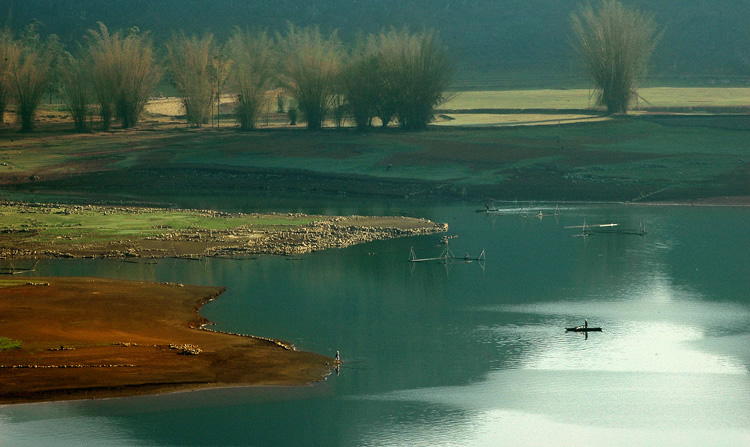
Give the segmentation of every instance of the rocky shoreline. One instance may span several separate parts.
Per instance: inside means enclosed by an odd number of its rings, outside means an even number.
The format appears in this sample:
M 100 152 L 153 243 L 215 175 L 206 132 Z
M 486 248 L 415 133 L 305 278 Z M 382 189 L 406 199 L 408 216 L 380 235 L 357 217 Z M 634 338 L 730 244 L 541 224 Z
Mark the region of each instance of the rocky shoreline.
M 365 224 L 373 219 L 356 215 L 315 222 L 293 230 L 270 233 L 265 237 L 253 239 L 246 246 L 238 248 L 220 248 L 210 254 L 217 255 L 259 254 L 285 255 L 285 256 L 308 253 L 333 248 L 343 248 L 354 245 L 379 240 L 444 232 L 448 230 L 448 224 L 438 224 L 422 219 L 418 219 L 418 225 L 409 227 L 397 226 L 374 226 Z M 415 219 L 410 219 L 413 226 Z M 358 226 L 357 222 L 364 222 Z
M 402 237 L 447 232 L 448 225 L 415 218 L 396 216 L 367 217 L 363 216 L 330 217 L 299 214 L 257 214 L 229 213 L 206 210 L 195 210 L 79 205 L 39 204 L 1 202 L 0 214 L 15 222 L 0 228 L 0 259 L 89 258 L 117 258 L 126 259 L 175 257 L 180 258 L 224 257 L 263 255 L 293 256 L 333 248 L 342 248 L 361 243 Z M 113 227 L 138 220 L 145 222 L 125 238 L 105 234 L 108 221 Z M 169 223 L 186 215 L 203 224 L 174 229 Z

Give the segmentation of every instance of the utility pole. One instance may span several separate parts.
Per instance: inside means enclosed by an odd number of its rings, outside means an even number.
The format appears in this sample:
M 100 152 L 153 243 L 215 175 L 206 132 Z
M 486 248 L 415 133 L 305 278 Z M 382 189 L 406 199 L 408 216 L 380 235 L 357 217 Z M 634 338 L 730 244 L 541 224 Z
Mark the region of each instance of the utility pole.
M 221 70 L 220 65 L 220 61 L 218 57 L 214 58 L 216 69 L 217 91 L 217 109 L 216 114 L 217 130 L 220 126 L 220 79 L 221 75 L 220 70 Z
M 220 89 L 220 76 L 221 75 L 217 76 L 217 128 L 221 127 L 220 126 L 220 98 L 221 94 Z

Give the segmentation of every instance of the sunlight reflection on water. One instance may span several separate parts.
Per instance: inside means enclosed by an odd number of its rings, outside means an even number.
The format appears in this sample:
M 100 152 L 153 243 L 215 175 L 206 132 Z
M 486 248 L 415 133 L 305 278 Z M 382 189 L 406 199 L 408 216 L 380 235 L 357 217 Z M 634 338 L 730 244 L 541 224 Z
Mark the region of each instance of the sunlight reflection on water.
M 745 307 L 729 303 L 714 303 L 698 300 L 696 296 L 666 287 L 656 287 L 649 294 L 635 295 L 630 300 L 602 301 L 553 302 L 524 305 L 503 305 L 475 308 L 475 312 L 517 313 L 543 315 L 546 319 L 543 325 L 519 327 L 505 325 L 479 327 L 476 335 L 480 342 L 495 344 L 499 350 L 510 344 L 521 343 L 526 347 L 523 357 L 518 363 L 518 367 L 529 369 L 662 372 L 748 374 L 748 356 L 736 351 L 715 352 L 704 350 L 718 334 L 744 333 L 750 322 L 750 314 Z M 603 333 L 590 333 L 587 340 L 583 334 L 563 332 L 563 328 L 581 324 L 584 315 L 588 317 L 591 326 L 603 326 Z M 723 345 L 733 346 L 731 340 L 725 338 Z
M 9 410 L 11 414 L 20 415 L 21 420 L 0 416 L 0 445 L 5 446 L 27 445 L 36 447 L 70 445 L 80 445 L 81 439 L 96 439 L 98 445 L 135 447 L 148 444 L 133 439 L 129 431 L 118 426 L 115 420 L 103 417 L 99 418 L 86 415 L 78 417 L 71 417 L 70 411 L 71 407 L 59 404 L 37 404 L 31 406 L 17 407 L 18 411 Z M 54 420 L 59 417 L 64 421 L 64 427 L 56 426 Z M 59 412 L 58 417 L 53 413 Z
M 481 338 L 486 342 L 492 338 L 499 349 L 511 343 L 526 342 L 527 348 L 518 366 L 523 369 L 637 372 L 747 374 L 746 366 L 740 360 L 728 355 L 715 354 L 694 348 L 691 343 L 702 340 L 705 336 L 699 329 L 662 322 L 638 323 L 619 323 L 608 324 L 604 332 L 591 333 L 587 341 L 581 333 L 565 333 L 559 329 L 552 331 L 547 328 L 481 328 Z
M 605 440 L 604 445 L 633 445 L 623 439 L 630 439 L 650 445 L 741 445 L 750 438 L 750 431 L 742 428 L 750 408 L 750 396 L 747 392 L 750 382 L 747 375 L 646 373 L 587 371 L 536 371 L 506 370 L 491 373 L 484 382 L 467 386 L 408 390 L 367 397 L 373 400 L 413 401 L 460 409 L 466 413 L 465 421 L 456 427 L 449 437 L 442 437 L 425 426 L 415 424 L 409 429 L 418 433 L 419 445 L 509 445 L 517 441 L 524 445 L 549 445 L 550 440 L 573 442 L 583 434 Z M 373 440 L 369 445 L 399 445 L 396 439 Z M 722 444 L 704 443 L 709 439 L 722 439 Z
M 629 429 L 606 427 L 598 427 L 569 423 L 556 422 L 545 416 L 512 411 L 496 410 L 489 410 L 476 413 L 469 422 L 456 426 L 450 425 L 442 427 L 424 426 L 409 426 L 412 435 L 405 439 L 402 431 L 387 433 L 373 433 L 360 445 L 367 446 L 518 446 L 530 447 L 581 443 L 581 440 L 595 441 L 598 445 L 632 445 L 685 446 L 702 446 L 713 445 L 729 447 L 745 447 L 750 440 L 748 432 L 740 430 L 714 429 L 693 429 L 671 428 L 664 429 L 642 428 Z

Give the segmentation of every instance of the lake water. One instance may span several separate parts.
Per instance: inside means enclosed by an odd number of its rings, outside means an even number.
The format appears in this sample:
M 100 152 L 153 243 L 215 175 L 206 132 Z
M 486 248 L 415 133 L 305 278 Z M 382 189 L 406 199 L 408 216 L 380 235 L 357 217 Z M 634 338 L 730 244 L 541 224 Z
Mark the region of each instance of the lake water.
M 486 263 L 407 263 L 410 247 L 421 257 L 437 257 L 444 248 L 438 235 L 386 241 L 302 256 L 298 261 L 274 256 L 253 260 L 161 261 L 155 266 L 100 260 L 51 260 L 39 264 L 37 275 L 86 275 L 228 286 L 227 292 L 202 310 L 222 330 L 257 334 L 291 341 L 301 349 L 332 355 L 338 350 L 346 364 L 325 382 L 303 387 L 239 388 L 120 399 L 0 406 L 0 446 L 41 445 L 174 446 L 178 445 L 335 446 L 542 446 L 581 443 L 614 446 L 649 445 L 672 446 L 750 446 L 750 209 L 595 205 L 562 207 L 559 217 L 490 216 L 474 212 L 476 205 L 342 204 L 281 207 L 289 211 L 338 213 L 392 214 L 405 211 L 450 224 L 450 248 L 457 257 L 486 251 Z M 646 226 L 648 235 L 604 234 L 573 238 L 582 230 L 563 227 L 586 224 L 618 223 L 621 230 Z M 564 327 L 582 324 L 585 318 L 604 332 L 585 335 L 565 332 Z M 225 205 L 232 212 L 250 205 Z

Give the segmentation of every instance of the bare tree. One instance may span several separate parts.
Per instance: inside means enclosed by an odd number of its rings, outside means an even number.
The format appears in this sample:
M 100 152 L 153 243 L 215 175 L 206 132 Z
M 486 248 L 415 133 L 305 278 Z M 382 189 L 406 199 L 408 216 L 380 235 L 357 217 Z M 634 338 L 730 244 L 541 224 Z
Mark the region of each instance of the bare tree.
M 290 126 L 296 126 L 297 124 L 298 117 L 299 113 L 299 110 L 297 106 L 293 101 L 292 103 L 290 103 L 287 110 L 287 114 Z
M 214 92 L 214 96 L 216 99 L 216 120 L 217 128 L 220 127 L 221 101 L 222 90 L 226 83 L 232 67 L 233 61 L 227 57 L 222 51 L 214 58 L 214 62 L 212 66 L 212 82 L 215 88 Z
M 589 4 L 580 8 L 578 12 L 571 15 L 571 22 L 575 46 L 582 58 L 585 70 L 597 89 L 597 104 L 606 107 L 609 113 L 626 113 L 637 95 L 638 83 L 645 75 L 650 57 L 660 37 L 656 32 L 656 26 L 652 17 L 637 10 L 626 7 L 617 0 L 603 0 L 600 6 L 596 9 Z
M 103 130 L 109 130 L 114 116 L 114 103 L 116 75 L 116 59 L 113 38 L 103 24 L 99 22 L 99 31 L 89 30 L 87 37 L 89 45 L 88 49 L 89 53 L 88 73 L 99 107 L 99 113 Z
M 233 66 L 230 78 L 230 84 L 237 95 L 236 115 L 242 130 L 248 130 L 255 129 L 259 117 L 269 108 L 271 99 L 267 92 L 271 82 L 276 61 L 273 40 L 264 32 L 255 34 L 248 31 L 244 32 L 239 28 L 235 29 L 227 44 L 228 53 L 233 62 Z M 283 97 L 280 92 L 277 101 L 280 96 L 282 102 Z
M 277 113 L 284 113 L 286 108 L 286 99 L 283 93 L 283 91 L 280 91 L 276 93 Z
M 84 132 L 88 130 L 88 122 L 91 115 L 90 99 L 91 95 L 91 90 L 88 75 L 88 71 L 82 63 L 71 56 L 65 62 L 61 62 L 59 66 L 60 70 L 60 88 L 59 92 L 62 100 L 74 121 L 75 130 L 79 132 Z
M 89 30 L 90 53 L 92 60 L 92 79 L 100 105 L 104 128 L 108 127 L 108 121 L 111 117 L 112 106 L 123 128 L 130 128 L 137 124 L 150 95 L 162 77 L 162 69 L 156 64 L 150 39 L 136 28 L 131 28 L 125 36 L 121 31 L 111 35 L 105 26 L 99 22 L 99 31 Z
M 378 67 L 378 51 L 374 40 L 371 36 L 369 39 L 360 38 L 345 63 L 340 78 L 340 84 L 342 92 L 346 100 L 346 105 L 356 126 L 359 131 L 365 131 L 371 124 L 372 118 L 377 115 L 380 98 L 381 86 Z
M 335 31 L 327 37 L 323 36 L 317 27 L 298 28 L 289 23 L 286 34 L 277 36 L 282 50 L 282 82 L 285 88 L 294 99 L 310 131 L 320 129 L 331 107 L 333 98 L 336 93 L 336 82 L 341 65 L 342 45 Z
M 57 35 L 52 34 L 47 37 L 44 47 L 47 53 L 50 64 L 49 68 L 50 78 L 47 89 L 49 100 L 49 104 L 52 104 L 54 94 L 58 94 L 61 87 L 64 65 L 71 55 L 66 51 L 63 44 Z
M 31 23 L 24 31 L 21 42 L 14 43 L 18 48 L 18 60 L 10 74 L 11 89 L 16 107 L 16 112 L 23 132 L 29 132 L 33 130 L 36 111 L 50 82 L 50 54 L 40 40 L 37 30 L 36 23 Z
M 406 28 L 398 30 L 392 28 L 387 32 L 381 32 L 377 39 L 378 47 L 379 74 L 381 78 L 382 106 L 394 115 L 403 129 L 424 129 L 432 121 L 435 107 L 447 100 L 446 91 L 450 85 L 454 71 L 454 64 L 447 51 L 434 31 L 427 31 L 419 33 L 412 33 Z
M 182 97 L 188 123 L 197 127 L 207 123 L 211 113 L 215 90 L 212 73 L 214 60 L 218 55 L 219 49 L 212 34 L 205 34 L 200 39 L 196 36 L 188 37 L 183 34 L 173 36 L 171 42 L 166 45 L 169 56 L 169 64 L 172 80 L 179 93 Z
M 18 64 L 11 76 L 12 89 L 18 117 L 22 127 L 21 130 L 25 132 L 29 132 L 33 130 L 34 117 L 48 85 L 49 81 L 49 72 L 48 61 L 43 54 L 36 50 L 21 51 L 21 56 Z
M 18 60 L 20 53 L 20 47 L 13 38 L 12 32 L 8 27 L 0 28 L 0 126 L 4 121 L 4 114 L 12 95 L 12 89 L 11 78 Z

